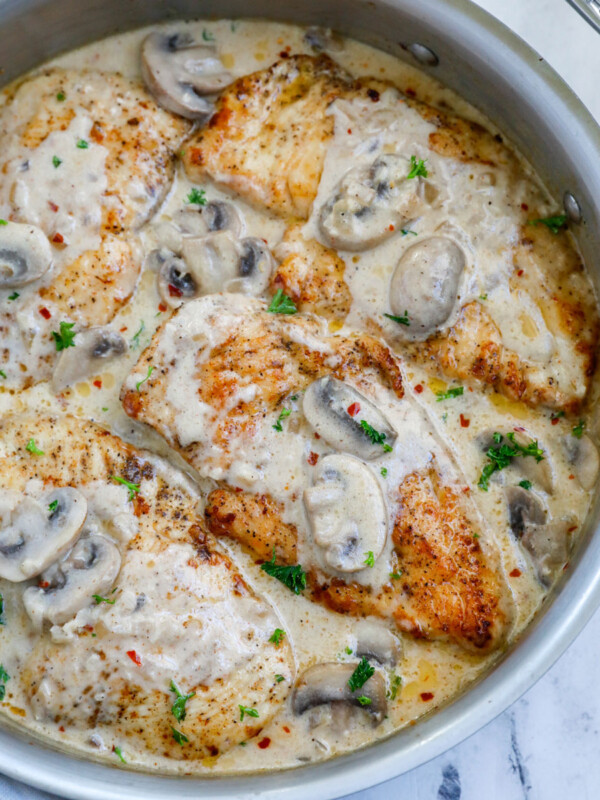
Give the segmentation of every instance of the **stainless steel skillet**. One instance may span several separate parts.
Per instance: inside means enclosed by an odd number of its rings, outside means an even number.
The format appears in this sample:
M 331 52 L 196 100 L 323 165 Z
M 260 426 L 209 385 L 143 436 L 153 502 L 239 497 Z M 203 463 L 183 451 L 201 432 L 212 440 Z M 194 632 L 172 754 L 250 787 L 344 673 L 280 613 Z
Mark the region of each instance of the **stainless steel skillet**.
M 600 130 L 583 106 L 561 80 L 530 48 L 494 19 L 467 0 L 286 0 L 151 0 L 0 0 L 0 64 L 2 81 L 8 81 L 57 53 L 114 33 L 170 18 L 225 17 L 263 17 L 328 26 L 406 58 L 420 57 L 423 67 L 484 111 L 531 162 L 557 198 L 567 197 L 566 212 L 579 224 L 572 226 L 597 286 L 600 277 Z M 428 719 L 366 749 L 326 763 L 275 774 L 213 779 L 166 778 L 127 771 L 73 757 L 9 726 L 0 727 L 0 772 L 60 795 L 85 800 L 148 800 L 173 796 L 180 798 L 262 798 L 323 800 L 344 795 L 389 779 L 430 759 L 480 728 L 514 701 L 545 672 L 580 631 L 600 602 L 600 503 L 597 496 L 572 565 L 532 625 L 490 673 L 463 696 Z

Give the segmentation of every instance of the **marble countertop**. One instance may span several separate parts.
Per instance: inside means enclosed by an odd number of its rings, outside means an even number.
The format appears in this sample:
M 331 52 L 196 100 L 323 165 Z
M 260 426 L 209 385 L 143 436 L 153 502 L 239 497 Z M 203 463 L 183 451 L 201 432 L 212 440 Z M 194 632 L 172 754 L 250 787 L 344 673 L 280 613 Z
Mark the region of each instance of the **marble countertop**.
M 386 800 L 394 798 L 409 800 L 561 800 L 564 796 L 578 800 L 596 800 L 600 795 L 600 691 L 600 610 L 571 647 L 554 666 L 529 692 L 502 715 L 463 743 L 430 762 L 390 782 L 350 796 L 345 800 Z M 540 53 L 565 79 L 600 122 L 600 36 L 591 29 L 564 0 L 478 0 L 478 4 L 507 24 Z M 52 796 L 0 777 L 0 800 L 52 800 Z

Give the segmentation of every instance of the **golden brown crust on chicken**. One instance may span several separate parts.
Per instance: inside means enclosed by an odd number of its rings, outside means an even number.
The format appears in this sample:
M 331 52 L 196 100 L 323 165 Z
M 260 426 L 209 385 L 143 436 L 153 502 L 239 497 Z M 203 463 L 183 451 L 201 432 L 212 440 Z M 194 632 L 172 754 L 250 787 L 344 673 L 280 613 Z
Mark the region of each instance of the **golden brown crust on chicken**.
M 197 134 L 186 148 L 183 160 L 188 176 L 198 182 L 207 176 L 237 192 L 249 202 L 268 209 L 278 215 L 307 218 L 319 184 L 327 142 L 333 132 L 333 118 L 325 114 L 331 102 L 351 85 L 348 76 L 326 55 L 317 56 L 297 55 L 277 62 L 267 69 L 239 78 L 223 92 L 217 102 L 216 111 L 206 127 Z
M 65 627 L 69 635 L 59 643 L 46 634 L 29 655 L 23 652 L 24 666 L 19 677 L 36 718 L 95 732 L 110 746 L 114 741 L 127 753 L 127 743 L 134 738 L 153 754 L 183 760 L 213 756 L 257 734 L 280 706 L 292 679 L 293 661 L 287 641 L 277 647 L 268 641 L 278 619 L 270 607 L 257 597 L 196 516 L 196 498 L 177 474 L 171 483 L 172 473 L 148 459 L 147 455 L 93 424 L 69 417 L 29 416 L 5 418 L 0 426 L 0 490 L 28 491 L 33 479 L 47 489 L 70 485 L 81 490 L 93 504 L 99 485 L 106 484 L 110 493 L 110 520 L 101 534 L 114 536 L 113 515 L 127 513 L 137 523 L 129 541 L 117 538 L 122 560 L 112 604 L 89 601 Z M 175 697 L 169 681 L 196 695 L 187 702 L 185 719 L 177 720 L 171 710 Z M 127 489 L 110 478 L 114 475 L 140 487 L 133 500 L 127 501 Z M 239 703 L 257 709 L 260 716 L 240 719 Z M 184 748 L 174 740 L 173 726 L 190 740 Z M 31 438 L 43 454 L 35 455 L 25 448 Z M 277 673 L 285 676 L 284 683 L 274 680 Z
M 306 240 L 303 235 L 301 222 L 288 228 L 281 243 L 277 249 L 276 255 L 281 261 L 271 280 L 271 291 L 281 290 L 292 299 L 299 311 L 318 313 L 324 317 L 343 321 L 349 312 L 352 302 L 352 298 L 349 288 L 344 280 L 345 264 L 335 251 L 322 245 L 315 240 Z

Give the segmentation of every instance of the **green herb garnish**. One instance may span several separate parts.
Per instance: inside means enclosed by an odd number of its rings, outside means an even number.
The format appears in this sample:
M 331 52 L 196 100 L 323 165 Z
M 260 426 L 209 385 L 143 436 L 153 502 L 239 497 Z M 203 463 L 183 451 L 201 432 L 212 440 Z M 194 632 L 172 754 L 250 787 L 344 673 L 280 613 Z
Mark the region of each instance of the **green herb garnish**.
M 9 302 L 10 301 L 13 301 L 17 299 L 20 295 L 19 293 L 15 291 L 7 298 Z
M 281 681 L 285 680 L 284 676 L 279 674 L 276 674 L 275 677 L 275 681 L 278 683 L 283 682 Z
M 370 568 L 374 567 L 375 561 L 374 555 L 373 551 L 369 551 L 365 553 L 365 558 L 364 562 L 365 566 L 370 567 Z
M 194 187 L 188 194 L 185 201 L 189 204 L 194 204 L 202 206 L 206 205 L 207 201 L 205 191 L 202 189 L 198 189 Z
M 413 154 L 410 160 L 411 166 L 410 170 L 407 176 L 407 179 L 412 179 L 418 177 L 422 177 L 426 178 L 428 176 L 428 172 L 425 165 L 425 161 L 421 159 L 417 159 Z
M 66 96 L 64 92 L 63 91 L 59 91 L 56 96 L 56 99 L 60 102 L 64 101 L 66 98 Z
M 257 709 L 251 708 L 246 707 L 240 704 L 238 706 L 240 710 L 240 721 L 243 721 L 244 717 L 247 716 L 255 718 L 259 718 L 259 713 Z
M 532 482 L 528 480 L 525 479 L 520 481 L 518 485 L 526 490 L 530 490 L 532 486 Z
M 366 696 L 362 695 L 357 698 L 357 699 L 361 706 L 366 706 L 372 704 L 372 699 Z
M 348 681 L 348 685 L 351 691 L 353 692 L 361 688 L 374 673 L 375 671 L 365 656 L 363 656 L 360 662 L 355 669 Z
M 32 437 L 28 442 L 25 449 L 32 454 L 37 456 L 41 456 L 45 454 L 43 451 L 36 446 L 35 440 Z
M 581 418 L 578 424 L 572 428 L 572 435 L 576 438 L 581 439 L 583 434 L 586 423 Z
M 384 467 L 382 469 L 381 467 L 380 473 L 382 477 L 386 478 L 388 474 L 388 469 Z
M 407 311 L 406 309 L 403 316 L 395 316 L 390 314 L 384 313 L 385 317 L 399 324 L 406 326 L 410 326 L 410 322 Z
M 189 742 L 189 738 L 184 734 L 171 726 L 172 736 L 176 743 L 182 746 Z
M 123 763 L 127 763 L 123 755 L 121 748 L 116 746 L 113 746 L 113 751 L 118 757 L 121 761 Z
M 562 227 L 566 226 L 567 220 L 567 216 L 564 214 L 544 218 L 540 218 L 529 221 L 528 225 L 533 225 L 542 224 L 549 228 L 553 234 L 557 235 Z
M 214 36 L 211 32 L 206 29 L 203 29 L 202 33 L 202 37 L 204 41 L 210 42 L 215 41 L 215 37 Z
M 171 712 L 178 721 L 183 721 L 186 716 L 186 711 L 185 706 L 187 701 L 195 696 L 195 692 L 192 692 L 186 695 L 182 693 L 173 680 L 171 680 L 170 687 L 170 691 L 175 692 L 176 698 L 171 708 Z
M 127 487 L 128 491 L 128 500 L 131 501 L 140 490 L 140 484 L 136 484 L 125 479 L 120 476 L 113 475 L 109 478 Z
M 373 444 L 378 444 L 382 445 L 384 452 L 391 452 L 393 448 L 389 444 L 385 444 L 386 434 L 375 430 L 369 423 L 364 420 L 360 421 L 360 426 L 366 436 L 370 439 Z
M 282 289 L 278 289 L 271 301 L 267 311 L 271 313 L 292 314 L 297 313 L 297 308 L 292 299 L 285 294 Z
M 279 628 L 276 628 L 268 641 L 273 643 L 278 647 L 286 634 L 285 631 Z
M 60 332 L 52 331 L 52 336 L 56 345 L 56 351 L 61 351 L 75 346 L 74 339 L 77 334 L 73 331 L 74 323 L 60 322 Z
M 56 168 L 58 168 L 62 162 L 62 161 L 58 156 L 54 155 L 52 159 L 53 166 Z
M 275 430 L 279 432 L 283 431 L 282 422 L 284 419 L 291 415 L 291 409 L 283 408 L 278 417 L 276 423 L 272 426 Z
M 535 458 L 537 462 L 544 460 L 543 450 L 539 447 L 538 442 L 533 440 L 524 446 L 516 442 L 514 433 L 511 432 L 505 435 L 511 444 L 502 443 L 504 436 L 496 431 L 493 435 L 493 439 L 497 447 L 491 447 L 487 450 L 486 455 L 490 462 L 484 466 L 478 484 L 479 488 L 488 492 L 489 484 L 489 478 L 496 472 L 508 467 L 512 462 L 513 458 L 530 456 Z
M 116 598 L 112 599 L 106 598 L 101 596 L 97 594 L 93 594 L 92 596 L 98 606 L 100 603 L 115 604 Z M 118 590 L 116 586 L 110 593 L 113 594 Z
M 488 299 L 488 295 L 487 293 L 479 296 L 479 299 L 483 301 L 487 300 Z
M 410 229 L 403 229 L 405 228 L 401 229 L 401 232 L 403 236 L 410 235 L 418 235 L 417 232 Z
M 7 375 L 4 370 L 0 369 L 0 377 L 3 377 L 1 378 L 6 379 L 7 377 Z
M 393 572 L 389 573 L 389 577 L 393 580 L 398 580 L 400 579 L 402 575 L 402 571 L 398 572 Z
M 275 548 L 273 548 L 273 553 L 271 561 L 263 563 L 260 568 L 270 576 L 275 578 L 281 582 L 297 595 L 306 587 L 306 575 L 303 569 L 300 565 L 277 565 L 275 562 Z
M 455 398 L 463 395 L 465 389 L 461 386 L 455 387 L 449 389 L 445 392 L 442 391 L 436 392 L 437 401 L 435 402 L 440 402 L 449 399 Z
M 153 371 L 154 371 L 154 367 L 150 366 L 149 365 L 148 370 L 146 375 L 143 379 L 136 383 L 136 391 L 139 392 L 140 390 L 140 386 L 146 382 L 150 377 Z
M 136 348 L 140 346 L 140 342 L 139 340 L 141 335 L 145 329 L 145 322 L 142 320 L 139 328 L 132 338 L 130 345 L 131 348 Z
M 56 499 L 50 503 L 48 507 L 50 512 L 53 513 L 57 510 L 58 506 L 58 500 Z
M 89 143 L 85 140 L 81 139 L 77 141 L 76 147 L 80 149 L 88 149 L 89 147 Z
M 388 699 L 395 700 L 400 689 L 402 685 L 402 678 L 394 673 L 392 673 L 390 677 L 390 688 L 387 693 Z
M 4 701 L 6 693 L 6 688 L 5 684 L 10 678 L 4 667 L 0 664 L 0 701 Z

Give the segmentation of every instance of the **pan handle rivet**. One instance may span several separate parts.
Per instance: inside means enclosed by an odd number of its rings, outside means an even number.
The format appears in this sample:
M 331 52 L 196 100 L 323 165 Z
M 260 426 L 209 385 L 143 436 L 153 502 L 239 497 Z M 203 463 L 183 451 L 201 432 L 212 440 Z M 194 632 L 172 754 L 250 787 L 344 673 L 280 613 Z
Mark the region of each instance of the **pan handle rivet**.
M 580 223 L 582 220 L 582 211 L 579 202 L 571 192 L 565 191 L 563 198 L 563 204 L 565 213 L 570 221 L 574 223 Z
M 420 43 L 416 42 L 408 45 L 407 49 L 420 64 L 427 66 L 437 66 L 439 63 L 439 59 L 436 53 L 428 47 Z

